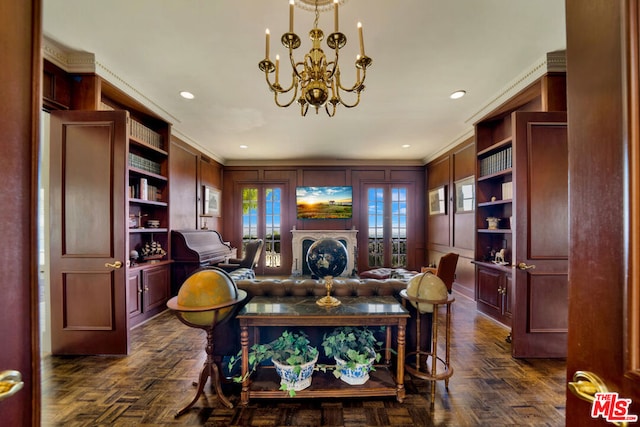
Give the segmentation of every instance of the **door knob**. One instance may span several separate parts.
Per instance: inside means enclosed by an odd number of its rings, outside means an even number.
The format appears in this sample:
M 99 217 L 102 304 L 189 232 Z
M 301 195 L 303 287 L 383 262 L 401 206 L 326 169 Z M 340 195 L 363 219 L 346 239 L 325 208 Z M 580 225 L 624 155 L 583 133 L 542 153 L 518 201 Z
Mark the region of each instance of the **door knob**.
M 105 267 L 110 268 L 118 269 L 122 267 L 123 263 L 120 261 L 116 261 L 113 263 L 105 263 Z
M 525 263 L 523 262 L 521 262 L 516 266 L 521 270 L 535 269 L 537 267 L 534 265 L 528 265 Z
M 11 396 L 23 388 L 24 384 L 22 380 L 21 374 L 19 371 L 11 370 L 8 370 L 0 372 L 0 401 L 1 401 Z

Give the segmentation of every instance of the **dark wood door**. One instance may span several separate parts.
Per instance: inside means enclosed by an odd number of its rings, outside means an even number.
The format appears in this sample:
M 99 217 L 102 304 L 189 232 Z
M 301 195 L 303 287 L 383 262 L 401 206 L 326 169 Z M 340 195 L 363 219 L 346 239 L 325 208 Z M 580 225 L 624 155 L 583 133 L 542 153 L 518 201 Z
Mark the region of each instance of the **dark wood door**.
M 0 149 L 2 153 L 0 157 L 0 234 L 2 238 L 0 246 L 0 294 L 2 298 L 0 305 L 0 371 L 15 370 L 20 372 L 24 384 L 23 388 L 0 402 L 0 424 L 4 426 L 23 427 L 40 425 L 40 373 L 38 321 L 38 288 L 36 230 L 37 181 L 35 172 L 38 166 L 38 123 L 41 94 L 42 61 L 41 56 L 41 24 L 42 9 L 40 0 L 18 2 L 0 1 L 0 38 L 2 42 L 2 78 L 0 82 L 0 98 L 3 104 L 3 109 L 0 115 Z
M 126 354 L 128 350 L 128 334 L 126 288 L 127 235 L 125 225 L 126 212 L 125 189 L 127 119 L 127 113 L 123 111 L 66 111 L 51 113 L 51 178 L 51 300 L 52 354 Z
M 582 0 L 567 0 L 567 76 L 569 143 L 570 220 L 569 327 L 567 366 L 567 381 L 572 382 L 576 372 L 589 372 L 598 376 L 610 391 L 619 393 L 619 398 L 632 400 L 627 413 L 640 417 L 640 94 L 639 4 L 638 0 L 590 0 L 587 8 Z M 576 396 L 567 388 L 566 420 L 568 426 L 608 425 L 602 416 L 591 417 L 592 404 Z
M 515 189 L 517 196 L 515 208 L 515 246 L 514 301 L 512 327 L 512 353 L 514 357 L 565 357 L 567 352 L 568 306 L 568 161 L 566 113 L 515 112 L 512 117 L 515 139 Z

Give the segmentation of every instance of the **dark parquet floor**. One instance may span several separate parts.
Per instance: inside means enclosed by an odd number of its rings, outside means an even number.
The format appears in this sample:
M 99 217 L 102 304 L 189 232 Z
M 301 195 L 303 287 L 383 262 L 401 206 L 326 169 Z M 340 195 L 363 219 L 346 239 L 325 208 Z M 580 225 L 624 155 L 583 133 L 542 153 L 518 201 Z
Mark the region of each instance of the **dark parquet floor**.
M 565 422 L 565 364 L 564 360 L 526 359 L 519 360 L 510 357 L 510 345 L 505 340 L 509 330 L 476 312 L 474 302 L 457 294 L 452 317 L 452 364 L 455 370 L 447 393 L 442 382 L 437 383 L 434 410 L 429 409 L 429 382 L 408 377 L 406 381 L 407 397 L 403 403 L 398 403 L 394 398 L 326 400 L 281 399 L 251 401 L 247 407 L 240 407 L 238 386 L 225 386 L 225 392 L 237 407 L 228 409 L 220 404 L 207 386 L 206 393 L 189 412 L 178 418 L 173 415 L 196 395 L 192 383 L 196 381 L 204 360 L 204 331 L 186 327 L 167 311 L 133 330 L 131 354 L 125 357 L 92 356 L 78 357 L 45 356 L 42 361 L 43 393 L 42 425 L 72 427 L 95 426 L 331 426 L 562 426 Z

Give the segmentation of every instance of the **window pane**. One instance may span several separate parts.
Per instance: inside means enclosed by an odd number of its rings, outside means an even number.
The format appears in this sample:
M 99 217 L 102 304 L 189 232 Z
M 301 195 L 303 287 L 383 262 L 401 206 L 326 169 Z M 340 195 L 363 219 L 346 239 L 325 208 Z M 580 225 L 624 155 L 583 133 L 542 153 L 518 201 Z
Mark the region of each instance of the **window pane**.
M 391 204 L 392 252 L 392 266 L 397 267 L 406 267 L 407 263 L 407 255 L 406 257 L 407 247 L 406 243 L 407 235 L 407 192 L 406 188 L 391 188 L 391 194 L 392 200 Z
M 383 188 L 368 188 L 368 199 L 367 203 L 368 209 L 368 267 L 381 267 L 384 263 L 384 241 L 383 237 L 384 233 L 384 192 Z
M 243 214 L 242 219 L 242 254 L 244 254 L 244 249 L 246 242 L 253 240 L 258 238 L 258 192 L 258 188 L 244 188 L 242 191 L 242 210 Z
M 267 188 L 265 191 L 265 250 L 266 260 L 265 258 L 266 267 L 280 267 L 281 263 L 281 251 L 280 253 L 281 244 L 281 188 Z

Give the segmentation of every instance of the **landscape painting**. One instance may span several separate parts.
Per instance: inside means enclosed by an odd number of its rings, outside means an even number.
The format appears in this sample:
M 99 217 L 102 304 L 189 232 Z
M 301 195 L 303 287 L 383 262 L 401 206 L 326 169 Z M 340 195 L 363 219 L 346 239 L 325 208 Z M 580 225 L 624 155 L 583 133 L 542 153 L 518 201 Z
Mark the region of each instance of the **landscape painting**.
M 297 219 L 348 219 L 352 218 L 352 187 L 348 186 L 340 186 L 330 187 L 296 187 L 296 195 Z

